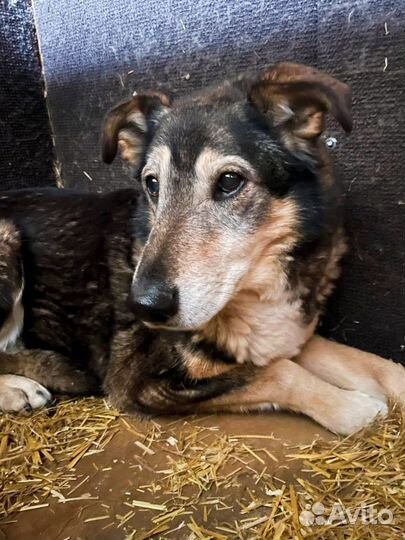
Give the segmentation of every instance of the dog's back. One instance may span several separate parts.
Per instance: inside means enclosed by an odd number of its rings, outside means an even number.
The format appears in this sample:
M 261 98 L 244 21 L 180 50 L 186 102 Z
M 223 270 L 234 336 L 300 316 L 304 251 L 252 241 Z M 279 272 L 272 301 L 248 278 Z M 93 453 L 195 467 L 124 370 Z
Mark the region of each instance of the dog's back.
M 92 194 L 56 189 L 7 191 L 0 194 L 0 215 L 6 228 L 11 229 L 19 240 L 13 244 L 14 256 L 2 257 L 3 276 L 0 284 L 10 297 L 15 290 L 21 289 L 25 311 L 24 328 L 20 327 L 25 346 L 57 351 L 73 357 L 78 365 L 85 365 L 96 356 L 107 356 L 115 302 L 112 297 L 111 282 L 116 269 L 125 267 L 127 277 L 125 281 L 125 271 L 121 272 L 119 283 L 125 293 L 129 288 L 131 272 L 127 262 L 129 258 L 131 217 L 137 202 L 136 193 L 130 189 L 103 195 Z M 14 282 L 12 272 L 21 271 L 21 281 L 19 287 Z M 3 237 L 0 241 L 3 254 L 8 244 Z M 116 279 L 114 293 L 118 294 Z M 3 302 L 9 298 L 3 293 Z M 122 234 L 127 229 L 128 235 Z

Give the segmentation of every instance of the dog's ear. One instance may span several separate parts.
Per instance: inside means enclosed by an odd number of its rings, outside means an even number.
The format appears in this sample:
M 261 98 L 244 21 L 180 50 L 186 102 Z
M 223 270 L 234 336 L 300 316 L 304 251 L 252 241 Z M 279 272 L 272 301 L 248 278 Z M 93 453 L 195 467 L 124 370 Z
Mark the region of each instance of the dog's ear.
M 110 163 L 115 159 L 118 150 L 121 157 L 131 165 L 136 166 L 143 149 L 148 130 L 153 121 L 158 121 L 159 117 L 170 105 L 170 100 L 166 95 L 156 92 L 151 92 L 134 96 L 129 100 L 119 104 L 109 111 L 105 117 L 102 129 L 102 158 L 105 163 Z
M 289 63 L 282 63 L 274 66 L 267 71 L 252 84 L 249 93 L 249 100 L 263 112 L 271 118 L 272 123 L 280 129 L 285 143 L 291 150 L 308 150 L 309 144 L 319 136 L 324 129 L 326 113 L 331 113 L 347 133 L 352 129 L 351 104 L 351 94 L 350 87 L 334 78 L 307 66 Z

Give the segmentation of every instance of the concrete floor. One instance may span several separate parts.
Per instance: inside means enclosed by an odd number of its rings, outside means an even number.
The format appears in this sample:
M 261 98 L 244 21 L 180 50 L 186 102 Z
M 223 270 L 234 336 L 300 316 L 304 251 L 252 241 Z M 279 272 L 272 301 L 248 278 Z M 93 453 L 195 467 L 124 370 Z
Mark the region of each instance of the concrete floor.
M 73 487 L 84 480 L 83 484 L 75 490 L 71 497 L 77 497 L 89 493 L 94 499 L 61 503 L 55 498 L 49 498 L 49 507 L 18 513 L 16 522 L 0 527 L 7 540 L 122 540 L 142 537 L 142 531 L 148 531 L 154 526 L 151 520 L 158 512 L 137 508 L 132 518 L 120 528 L 116 516 L 126 515 L 130 509 L 125 503 L 134 499 L 160 504 L 167 503 L 167 496 L 140 491 L 139 487 L 149 483 L 156 478 L 156 472 L 168 466 L 168 458 L 176 453 L 168 443 L 153 445 L 153 455 L 146 453 L 134 443 L 139 439 L 133 432 L 122 426 L 103 452 L 83 458 L 76 467 L 77 480 L 72 483 Z M 165 434 L 175 438 L 196 425 L 218 429 L 210 430 L 215 435 L 221 434 L 251 436 L 243 440 L 258 448 L 266 448 L 278 459 L 278 463 L 261 451 L 260 455 L 265 464 L 256 463 L 258 471 L 267 466 L 266 472 L 283 479 L 288 483 L 293 478 L 294 470 L 285 458 L 286 449 L 284 443 L 301 444 L 311 443 L 317 436 L 327 438 L 332 436 L 308 419 L 284 413 L 261 415 L 219 415 L 189 419 L 159 419 L 157 423 Z M 205 521 L 204 526 L 210 529 L 219 523 L 233 523 L 240 509 L 234 502 L 246 497 L 248 487 L 255 493 L 257 476 L 248 467 L 239 473 L 238 480 L 231 488 L 222 493 L 229 508 L 217 513 L 213 512 L 208 518 L 202 515 L 202 506 L 191 510 L 193 518 L 200 523 Z M 190 538 L 191 530 L 184 526 L 180 529 L 154 538 Z M 131 421 L 130 425 L 136 431 L 146 432 L 148 422 Z M 181 517 L 169 524 L 174 528 L 189 519 Z M 273 433 L 276 439 L 254 439 L 255 435 L 267 436 Z M 101 520 L 85 521 L 100 516 L 110 516 Z

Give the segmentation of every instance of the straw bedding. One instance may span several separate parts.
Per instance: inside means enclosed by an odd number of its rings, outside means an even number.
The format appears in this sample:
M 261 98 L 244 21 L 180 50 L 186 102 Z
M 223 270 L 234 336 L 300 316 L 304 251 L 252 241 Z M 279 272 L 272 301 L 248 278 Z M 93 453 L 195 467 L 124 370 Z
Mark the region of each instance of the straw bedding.
M 157 422 L 144 422 L 142 432 L 103 400 L 90 398 L 73 401 L 63 401 L 52 408 L 37 412 L 32 417 L 0 416 L 0 527 L 17 518 L 19 512 L 47 507 L 52 500 L 67 504 L 71 501 L 97 499 L 89 493 L 77 497 L 81 481 L 76 472 L 79 461 L 102 451 L 120 428 L 130 431 L 146 463 L 164 450 L 165 466 L 153 467 L 150 483 L 139 488 L 125 504 L 128 512 L 111 516 L 105 506 L 101 514 L 87 520 L 100 521 L 100 526 L 120 530 L 119 538 L 138 540 L 150 538 L 177 538 L 225 540 L 229 538 L 250 539 L 387 539 L 404 538 L 405 524 L 405 440 L 403 411 L 394 405 L 388 418 L 357 436 L 329 441 L 316 440 L 310 445 L 286 448 L 287 459 L 301 471 L 290 484 L 270 474 L 268 464 L 279 460 L 263 444 L 267 436 L 230 436 L 198 424 L 198 419 L 178 420 L 163 427 Z M 247 474 L 254 489 L 246 488 L 239 501 L 232 497 L 232 488 L 244 483 Z M 136 512 L 148 512 L 150 516 L 148 529 L 137 530 Z M 220 514 L 232 508 L 233 521 L 223 521 Z M 393 517 L 388 524 L 390 514 L 377 514 L 387 508 Z M 358 508 L 363 512 L 350 522 Z M 344 508 L 345 515 L 335 513 Z

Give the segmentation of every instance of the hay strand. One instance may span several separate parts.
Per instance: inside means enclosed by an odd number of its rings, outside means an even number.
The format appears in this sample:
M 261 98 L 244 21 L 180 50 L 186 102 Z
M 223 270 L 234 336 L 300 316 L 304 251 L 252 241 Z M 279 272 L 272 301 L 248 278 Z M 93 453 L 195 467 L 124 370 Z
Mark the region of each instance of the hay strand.
M 203 540 L 224 540 L 228 538 L 286 540 L 294 539 L 351 540 L 371 539 L 390 540 L 403 538 L 405 527 L 405 435 L 403 410 L 394 406 L 385 420 L 356 436 L 330 441 L 317 440 L 309 445 L 286 447 L 287 458 L 300 472 L 289 485 L 271 473 L 271 465 L 277 468 L 279 461 L 268 448 L 259 446 L 274 441 L 274 436 L 251 435 L 227 436 L 215 428 L 198 425 L 198 419 L 177 420 L 163 427 L 152 421 L 133 428 L 130 418 L 122 418 L 101 399 L 84 399 L 63 402 L 53 408 L 35 413 L 30 419 L 5 414 L 0 419 L 0 515 L 4 523 L 10 522 L 19 512 L 38 511 L 54 504 L 64 504 L 74 501 L 90 501 L 98 507 L 94 514 L 83 519 L 83 523 L 100 523 L 100 528 L 121 529 L 126 540 L 146 540 L 150 538 L 178 538 L 180 529 L 189 530 L 188 537 Z M 143 453 L 134 457 L 139 464 L 130 467 L 145 467 L 151 474 L 149 484 L 136 485 L 136 473 L 132 488 L 122 496 L 123 512 L 114 513 L 89 492 L 76 497 L 79 488 L 86 484 L 91 491 L 91 477 L 77 477 L 76 466 L 89 455 L 103 451 L 121 425 L 133 435 L 135 447 Z M 390 523 L 357 518 L 350 521 L 359 509 L 376 514 L 385 509 L 393 514 Z M 329 519 L 337 505 L 345 511 L 346 523 Z M 140 511 L 150 527 L 139 531 L 133 527 Z M 95 468 L 100 474 L 110 471 L 113 467 Z M 222 515 L 233 516 L 232 523 L 226 522 Z M 155 456 L 165 459 L 156 466 Z

